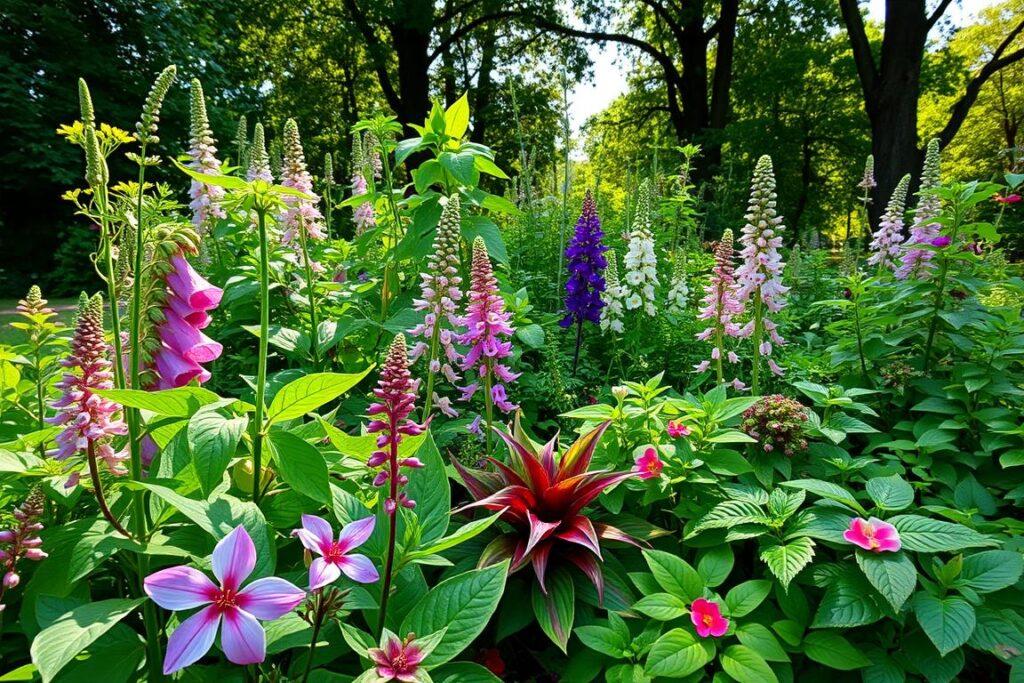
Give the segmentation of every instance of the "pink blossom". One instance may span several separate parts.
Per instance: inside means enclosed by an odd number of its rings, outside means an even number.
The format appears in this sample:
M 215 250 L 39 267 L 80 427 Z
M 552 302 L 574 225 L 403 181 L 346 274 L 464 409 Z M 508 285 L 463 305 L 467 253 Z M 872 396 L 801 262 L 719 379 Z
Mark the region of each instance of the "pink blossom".
M 147 595 L 163 609 L 179 611 L 205 606 L 180 624 L 170 636 L 163 667 L 163 675 L 169 675 L 194 663 L 206 654 L 212 646 L 222 623 L 221 647 L 230 662 L 241 665 L 255 664 L 264 661 L 266 653 L 265 633 L 258 620 L 274 620 L 291 611 L 305 599 L 305 592 L 285 580 L 274 577 L 261 578 L 241 589 L 242 584 L 253 571 L 256 561 L 256 550 L 251 538 L 243 526 L 238 526 L 216 544 L 212 557 L 212 570 L 221 585 L 216 585 L 204 574 L 189 566 L 177 566 L 161 570 L 147 577 L 143 584 Z
M 220 175 L 221 165 L 216 155 L 217 151 L 216 142 L 210 129 L 202 86 L 198 79 L 193 79 L 191 86 L 191 134 L 188 167 L 206 175 Z M 208 232 L 215 220 L 225 218 L 226 214 L 220 203 L 225 195 L 225 189 L 219 186 L 207 184 L 193 178 L 191 182 L 190 193 L 191 200 L 189 207 L 193 213 L 192 222 L 200 235 Z
M 931 240 L 930 245 L 940 248 L 944 248 L 948 246 L 951 242 L 951 237 L 943 235 L 935 238 Z
M 670 437 L 675 438 L 679 438 L 688 436 L 691 434 L 691 430 L 684 424 L 682 420 L 672 420 L 667 423 L 666 430 Z
M 153 365 L 159 378 L 158 387 L 162 389 L 185 386 L 193 380 L 203 383 L 209 380 L 211 374 L 200 364 L 214 361 L 223 353 L 222 345 L 208 337 L 200 331 L 209 325 L 210 317 L 208 311 L 216 308 L 222 298 L 223 290 L 212 285 L 197 272 L 181 253 L 171 258 L 172 270 L 166 279 L 168 297 L 164 312 L 165 320 L 157 329 L 162 345 L 153 356 Z
M 283 157 L 281 185 L 302 192 L 306 197 L 284 194 L 280 195 L 286 207 L 279 217 L 279 223 L 284 232 L 281 240 L 286 244 L 291 243 L 298 234 L 298 230 L 305 229 L 309 238 L 319 240 L 327 238 L 324 229 L 324 219 L 317 207 L 320 197 L 313 192 L 313 181 L 307 167 L 297 125 L 294 119 L 288 119 L 285 124 L 283 138 Z
M 303 528 L 292 530 L 292 536 L 297 536 L 306 549 L 321 556 L 312 560 L 309 569 L 309 591 L 316 590 L 332 583 L 338 579 L 342 572 L 352 580 L 361 583 L 372 583 L 379 580 L 379 574 L 370 560 L 363 554 L 350 554 L 350 551 L 366 542 L 372 533 L 375 525 L 375 517 L 368 517 L 351 523 L 342 529 L 335 541 L 330 524 L 319 517 L 303 514 L 301 518 Z
M 848 529 L 842 533 L 845 540 L 866 550 L 870 550 L 877 553 L 882 552 L 895 552 L 900 550 L 901 546 L 898 530 L 891 524 L 872 517 L 866 521 L 860 518 L 852 518 Z
M 891 270 L 896 268 L 896 259 L 900 254 L 902 247 L 905 203 L 911 175 L 907 174 L 901 179 L 896 187 L 879 224 L 879 228 L 874 234 L 870 244 L 871 256 L 867 259 L 868 264 Z
M 711 341 L 713 345 L 711 356 L 721 367 L 722 347 L 725 337 L 738 337 L 739 327 L 733 320 L 734 316 L 742 314 L 745 309 L 736 296 L 733 257 L 733 232 L 726 228 L 715 250 L 715 262 L 709 283 L 705 287 L 705 295 L 702 301 L 703 307 L 698 314 L 698 319 L 711 321 L 711 325 L 696 336 L 699 341 Z M 710 359 L 695 365 L 695 372 L 702 372 L 710 366 Z M 734 363 L 735 354 L 728 354 L 729 361 Z
M 940 148 L 938 139 L 934 138 L 929 141 L 920 183 L 918 204 L 914 211 L 910 234 L 904 243 L 901 263 L 894 273 L 898 279 L 905 279 L 912 276 L 920 277 L 929 276 L 929 271 L 935 268 L 933 262 L 934 252 L 926 249 L 914 248 L 914 245 L 930 244 L 938 234 L 942 227 L 933 220 L 941 213 L 941 201 L 934 191 L 940 181 Z
M 699 598 L 691 603 L 691 620 L 700 636 L 704 638 L 709 636 L 720 637 L 726 633 L 729 627 L 729 620 L 723 617 L 717 604 L 704 598 Z
M 394 634 L 386 630 L 382 637 L 383 641 L 380 648 L 370 648 L 367 653 L 369 657 L 375 664 L 379 682 L 384 683 L 388 681 L 397 680 L 403 683 L 415 683 L 420 680 L 420 665 L 428 654 L 416 644 L 415 635 L 411 633 L 402 641 Z
M 636 456 L 635 461 L 634 471 L 639 473 L 639 479 L 649 479 L 659 477 L 663 469 L 664 465 L 660 458 L 656 449 L 652 447 L 648 447 L 641 455 Z
M 1021 201 L 1022 199 L 1021 195 L 1017 194 L 1012 194 L 1005 196 L 1000 195 L 996 193 L 993 198 L 995 202 L 1002 204 L 1015 204 Z

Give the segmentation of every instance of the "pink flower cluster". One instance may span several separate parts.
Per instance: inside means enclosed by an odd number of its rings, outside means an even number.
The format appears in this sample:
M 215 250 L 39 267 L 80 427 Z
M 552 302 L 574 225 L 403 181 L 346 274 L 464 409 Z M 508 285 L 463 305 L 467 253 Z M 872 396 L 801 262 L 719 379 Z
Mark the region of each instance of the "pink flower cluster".
M 274 182 L 270 166 L 270 162 L 266 148 L 264 128 L 260 123 L 255 124 L 253 140 L 250 149 L 250 164 L 246 174 L 246 179 L 251 182 L 255 180 L 259 180 L 270 183 Z
M 196 272 L 183 255 L 179 254 L 171 258 L 172 270 L 166 278 L 168 298 L 164 311 L 165 321 L 157 329 L 163 345 L 154 356 L 154 365 L 159 377 L 158 388 L 163 389 L 185 386 L 195 379 L 201 384 L 210 379 L 210 373 L 200 364 L 211 362 L 222 354 L 222 345 L 208 337 L 202 331 L 211 321 L 208 311 L 216 308 L 222 298 L 222 290 L 212 285 Z
M 702 372 L 708 369 L 712 361 L 716 362 L 720 369 L 724 354 L 729 363 L 736 364 L 739 360 L 734 351 L 726 352 L 723 346 L 724 337 L 737 337 L 740 329 L 738 324 L 733 321 L 734 316 L 742 314 L 745 309 L 736 296 L 733 257 L 733 234 L 731 229 L 726 229 L 715 249 L 715 262 L 709 282 L 705 287 L 705 295 L 702 301 L 703 307 L 698 314 L 698 319 L 711 321 L 710 325 L 695 337 L 700 341 L 710 341 L 713 345 L 710 360 L 705 360 L 694 367 L 697 372 Z
M 903 245 L 904 251 L 900 265 L 895 272 L 895 276 L 900 279 L 906 279 L 910 277 L 925 277 L 936 267 L 932 262 L 935 253 L 930 250 L 913 248 L 913 245 L 930 244 L 939 234 L 942 226 L 933 220 L 941 213 L 941 201 L 934 191 L 940 180 L 940 156 L 939 139 L 933 138 L 929 143 L 922 173 L 919 191 L 919 201 L 914 213 L 914 222 L 911 227 L 909 236 Z
M 191 85 L 191 134 L 188 167 L 206 175 L 219 175 L 222 166 L 216 156 L 217 150 L 209 123 L 202 86 L 198 79 L 193 79 Z M 192 222 L 198 233 L 203 234 L 211 228 L 214 220 L 225 218 L 226 214 L 220 204 L 226 194 L 224 188 L 192 179 L 190 193 L 191 201 L 189 207 L 193 213 Z
M 62 426 L 63 430 L 55 437 L 56 447 L 46 454 L 62 462 L 82 452 L 103 460 L 111 473 L 119 475 L 128 474 L 123 462 L 130 457 L 124 450 L 116 451 L 110 441 L 113 437 L 126 435 L 127 427 L 120 415 L 121 407 L 112 401 L 95 394 L 96 390 L 113 389 L 113 371 L 103 325 L 103 301 L 99 294 L 90 299 L 83 293 L 80 299 L 76 328 L 70 346 L 70 355 L 60 363 L 68 370 L 56 385 L 63 394 L 49 406 L 59 411 L 57 415 L 46 419 L 48 423 Z M 77 483 L 80 474 L 74 471 L 65 486 L 72 487 Z
M 453 367 L 463 360 L 454 346 L 455 338 L 454 328 L 458 327 L 460 320 L 456 312 L 457 304 L 463 297 L 459 272 L 459 250 L 461 238 L 460 226 L 461 222 L 459 196 L 452 194 L 443 210 L 436 232 L 433 245 L 434 251 L 427 263 L 426 271 L 421 274 L 421 298 L 412 301 L 414 310 L 427 312 L 423 322 L 410 329 L 410 336 L 421 338 L 413 347 L 410 354 L 413 362 L 427 353 L 430 374 L 442 373 L 453 385 L 461 379 Z M 450 417 L 457 417 L 459 413 L 435 393 L 432 399 L 439 409 Z M 438 353 L 438 346 L 445 355 L 442 359 Z M 443 326 L 446 319 L 449 327 Z
M 283 243 L 290 244 L 297 236 L 299 230 L 304 229 L 309 238 L 319 240 L 325 239 L 324 219 L 317 207 L 320 197 L 313 192 L 313 179 L 308 171 L 297 125 L 294 119 L 288 119 L 284 127 L 283 142 L 283 160 L 281 185 L 302 192 L 306 197 L 283 194 L 282 199 L 286 207 L 279 217 L 279 223 L 284 232 L 282 236 Z
M 39 521 L 44 511 L 44 495 L 41 487 L 35 487 L 24 502 L 12 512 L 16 522 L 12 528 L 0 530 L 0 544 L 7 547 L 0 549 L 0 568 L 3 572 L 2 584 L 0 584 L 0 601 L 6 591 L 20 585 L 20 575 L 16 572 L 19 559 L 38 561 L 47 557 L 47 553 L 41 549 L 42 539 L 37 535 L 44 527 Z M 5 605 L 0 602 L 0 612 L 4 611 Z
M 518 407 L 509 401 L 504 383 L 514 381 L 520 376 L 499 360 L 512 356 L 510 336 L 515 332 L 510 324 L 511 314 L 505 310 L 487 250 L 482 238 L 477 236 L 473 244 L 473 255 L 467 314 L 459 320 L 466 330 L 458 339 L 459 343 L 470 347 L 462 361 L 463 371 L 476 370 L 481 380 L 491 382 L 491 399 L 494 405 L 505 412 L 512 412 Z M 480 387 L 480 382 L 473 382 L 462 388 L 461 400 L 468 402 Z
M 760 302 L 763 307 L 759 314 L 755 307 L 755 315 L 737 332 L 736 336 L 745 338 L 753 336 L 758 325 L 768 337 L 759 339 L 758 355 L 765 357 L 770 370 L 777 375 L 782 375 L 783 371 L 771 357 L 774 345 L 782 346 L 786 343 L 778 333 L 776 324 L 768 317 L 768 313 L 776 313 L 785 306 L 784 296 L 790 289 L 782 284 L 782 273 L 785 265 L 778 250 L 782 245 L 783 218 L 777 215 L 776 208 L 777 199 L 771 158 L 765 155 L 758 160 L 754 173 L 750 200 L 741 239 L 743 247 L 740 255 L 744 261 L 736 272 L 738 283 L 736 293 L 738 301 L 743 305 L 748 301 Z
M 871 256 L 867 259 L 867 264 L 877 266 L 881 269 L 894 269 L 902 248 L 905 204 L 910 180 L 909 173 L 899 181 L 880 221 L 879 228 L 874 234 L 870 244 Z
M 390 345 L 377 387 L 373 393 L 379 401 L 371 405 L 367 413 L 373 417 L 367 427 L 367 433 L 379 434 L 376 444 L 378 449 L 372 453 L 367 463 L 369 468 L 383 467 L 372 482 L 379 487 L 390 482 L 389 494 L 385 502 L 385 510 L 390 515 L 394 515 L 398 505 L 412 509 L 417 504 L 400 488 L 408 482 L 408 478 L 399 468 L 419 468 L 424 465 L 418 458 L 410 457 L 399 459 L 398 454 L 399 445 L 405 436 L 417 436 L 426 428 L 408 418 L 413 411 L 418 383 L 411 379 L 405 337 L 399 333 Z

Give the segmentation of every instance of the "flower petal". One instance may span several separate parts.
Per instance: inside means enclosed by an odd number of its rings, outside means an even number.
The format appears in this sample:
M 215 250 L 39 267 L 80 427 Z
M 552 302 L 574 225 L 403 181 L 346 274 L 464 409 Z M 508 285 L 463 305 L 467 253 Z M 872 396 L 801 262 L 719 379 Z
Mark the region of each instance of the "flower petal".
M 275 577 L 267 577 L 254 581 L 239 592 L 240 604 L 243 609 L 257 618 L 264 620 L 273 620 L 291 611 L 305 599 L 306 593 L 295 585 L 283 579 Z
M 233 530 L 216 545 L 212 557 L 212 566 L 215 576 L 220 580 L 223 587 L 232 590 L 237 590 L 243 581 L 251 574 L 256 562 L 256 551 L 252 540 L 245 528 L 240 525 Z
M 368 540 L 372 534 L 375 528 L 376 518 L 371 516 L 363 519 L 352 522 L 344 527 L 339 534 L 338 541 L 340 548 L 343 553 L 360 546 Z
M 266 656 L 265 632 L 255 617 L 244 610 L 238 608 L 224 612 L 221 646 L 228 660 L 239 665 L 253 664 L 262 662 Z
M 212 601 L 212 596 L 218 589 L 208 577 L 194 568 L 183 566 L 177 566 L 161 570 L 147 577 L 144 582 L 144 591 L 161 608 L 174 611 L 191 609 Z
M 316 590 L 332 583 L 340 577 L 341 571 L 338 565 L 328 562 L 322 558 L 314 558 L 309 569 L 309 590 Z
M 298 534 L 299 538 L 309 550 L 322 552 L 322 548 L 329 547 L 333 542 L 333 530 L 328 522 L 320 517 L 304 514 L 301 517 L 303 530 L 307 532 L 306 534 Z M 316 547 L 312 547 L 308 545 L 306 539 L 311 538 L 316 540 Z
M 169 675 L 196 662 L 206 654 L 212 646 L 215 639 L 220 619 L 218 611 L 212 605 L 200 611 L 180 624 L 170 636 L 164 661 L 163 674 Z
M 337 565 L 345 575 L 354 581 L 361 583 L 373 583 L 378 581 L 380 577 L 378 571 L 369 558 L 361 554 L 353 554 L 351 555 L 343 556 L 339 561 Z

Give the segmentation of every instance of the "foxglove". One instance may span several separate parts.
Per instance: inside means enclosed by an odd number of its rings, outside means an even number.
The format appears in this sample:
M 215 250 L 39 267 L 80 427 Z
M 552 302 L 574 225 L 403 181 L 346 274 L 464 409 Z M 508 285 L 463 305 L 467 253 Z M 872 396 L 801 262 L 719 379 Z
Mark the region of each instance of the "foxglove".
M 258 179 L 270 183 L 274 181 L 270 166 L 270 160 L 267 152 L 264 129 L 261 123 L 257 123 L 254 129 L 253 140 L 248 150 L 249 162 L 246 179 L 251 182 Z
M 714 360 L 716 365 L 718 382 L 724 382 L 723 359 L 735 364 L 739 360 L 734 352 L 726 350 L 725 337 L 738 337 L 740 329 L 733 317 L 743 313 L 744 308 L 737 298 L 735 290 L 733 234 L 731 229 L 726 229 L 715 249 L 715 263 L 702 300 L 703 306 L 698 315 L 698 319 L 711 321 L 708 327 L 696 335 L 697 340 L 712 342 L 711 359 L 703 361 L 694 367 L 697 372 L 704 372 Z
M 928 244 L 939 235 L 942 226 L 934 220 L 941 214 L 941 201 L 934 191 L 940 180 L 940 144 L 938 138 L 933 138 L 928 145 L 920 183 L 918 204 L 913 213 L 913 221 L 908 238 L 903 245 L 904 251 L 899 268 L 895 270 L 895 276 L 900 279 L 927 277 L 935 267 L 932 261 L 935 252 L 925 249 L 914 249 L 913 245 Z
M 742 264 L 736 271 L 737 284 L 736 293 L 740 305 L 752 300 L 752 319 L 736 333 L 740 337 L 753 337 L 754 346 L 753 386 L 756 394 L 760 359 L 765 357 L 769 368 L 776 376 L 784 373 L 771 357 L 774 345 L 781 346 L 785 344 L 769 314 L 779 312 L 785 305 L 785 295 L 790 289 L 782 284 L 784 265 L 778 250 L 782 245 L 783 218 L 776 213 L 776 189 L 771 158 L 765 154 L 758 160 L 753 176 L 751 194 L 741 239 L 742 249 L 740 253 Z
M 650 181 L 645 180 L 640 186 L 637 206 L 627 252 L 624 260 L 625 272 L 624 280 L 622 284 L 624 301 L 626 309 L 631 310 L 643 308 L 647 316 L 657 316 L 655 288 L 659 286 L 654 240 L 651 230 Z
M 604 274 L 606 285 L 602 298 L 604 305 L 601 312 L 600 326 L 603 331 L 610 331 L 621 334 L 624 330 L 623 320 L 624 308 L 624 291 L 619 279 L 617 261 L 614 250 L 608 250 L 606 257 L 607 268 Z
M 686 256 L 684 252 L 682 255 L 677 255 L 674 265 L 671 286 L 667 296 L 668 304 L 668 310 L 677 315 L 682 314 L 686 309 L 688 303 L 689 289 L 687 281 L 686 264 Z
M 285 194 L 281 197 L 286 207 L 277 220 L 283 230 L 282 241 L 287 245 L 296 238 L 300 229 L 305 229 L 307 236 L 312 239 L 320 240 L 325 238 L 323 217 L 317 206 L 320 197 L 313 192 L 313 179 L 308 171 L 297 125 L 294 119 L 288 119 L 284 127 L 283 158 L 281 185 L 302 192 L 307 197 L 301 197 Z
M 870 265 L 878 266 L 880 270 L 896 268 L 896 260 L 900 254 L 903 237 L 902 233 L 904 222 L 904 210 L 911 175 L 907 174 L 900 180 L 895 189 L 884 213 L 881 218 L 878 230 L 874 233 L 873 238 L 869 246 L 872 253 L 866 262 Z
M 220 175 L 221 165 L 217 157 L 216 142 L 210 128 L 202 86 L 198 79 L 193 79 L 191 86 L 191 132 L 188 167 L 206 175 Z M 225 195 L 224 187 L 212 185 L 193 179 L 191 183 L 190 194 L 191 200 L 189 207 L 192 212 L 192 224 L 201 236 L 210 230 L 215 220 L 226 218 L 225 210 L 219 205 Z
M 206 336 L 202 331 L 212 321 L 208 312 L 217 307 L 223 294 L 222 290 L 210 284 L 195 270 L 181 253 L 169 259 L 172 269 L 166 279 L 167 295 L 166 306 L 163 312 L 165 321 L 157 328 L 162 344 L 154 356 L 154 368 L 159 379 L 157 385 L 159 389 L 175 388 L 187 385 L 194 379 L 203 384 L 210 379 L 210 373 L 201 365 L 216 360 L 222 353 L 222 345 Z

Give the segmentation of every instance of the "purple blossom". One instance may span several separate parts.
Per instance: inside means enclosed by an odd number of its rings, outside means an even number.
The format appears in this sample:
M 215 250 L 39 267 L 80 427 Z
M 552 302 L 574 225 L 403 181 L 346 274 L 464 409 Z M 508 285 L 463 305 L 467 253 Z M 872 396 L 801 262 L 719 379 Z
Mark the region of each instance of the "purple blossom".
M 912 245 L 929 244 L 940 233 L 941 225 L 933 220 L 941 214 L 941 201 L 933 190 L 939 185 L 940 175 L 940 148 L 938 139 L 932 139 L 929 143 L 922 173 L 917 206 L 914 211 L 914 221 L 911 227 L 909 236 L 902 246 L 904 251 L 899 268 L 895 272 L 895 276 L 900 279 L 906 279 L 910 277 L 927 277 L 935 267 L 933 263 L 934 252 L 926 249 L 915 249 Z
M 710 360 L 704 360 L 695 367 L 696 372 L 702 372 L 710 366 L 712 360 L 716 362 L 719 381 L 724 381 L 722 368 L 724 337 L 738 337 L 739 327 L 733 320 L 734 316 L 742 314 L 745 309 L 736 296 L 733 257 L 733 231 L 726 228 L 715 250 L 715 262 L 709 282 L 705 287 L 705 295 L 702 301 L 703 307 L 698 314 L 698 319 L 711 321 L 710 325 L 695 337 L 700 341 L 711 341 L 713 346 Z M 727 352 L 726 359 L 732 364 L 739 360 L 733 352 Z
M 911 175 L 907 174 L 898 183 L 880 221 L 879 228 L 875 233 L 869 246 L 872 254 L 866 262 L 870 265 L 875 265 L 882 269 L 896 269 L 896 259 L 901 251 L 905 204 Z
M 599 325 L 604 304 L 601 297 L 605 289 L 605 281 L 602 274 L 607 265 L 604 253 L 609 248 L 602 243 L 603 233 L 592 194 L 588 189 L 584 198 L 581 214 L 575 228 L 575 233 L 565 253 L 568 260 L 569 277 L 565 286 L 566 290 L 565 307 L 567 312 L 560 323 L 562 327 L 569 327 L 574 324 L 581 325 L 586 321 Z
M 35 486 L 22 504 L 13 511 L 15 522 L 10 529 L 0 530 L 0 545 L 6 546 L 0 550 L 0 569 L 3 573 L 3 578 L 0 584 L 0 613 L 6 608 L 2 601 L 7 589 L 16 587 L 20 582 L 20 576 L 17 572 L 17 564 L 22 559 L 39 561 L 49 556 L 42 549 L 43 540 L 37 535 L 44 527 L 39 520 L 43 517 L 45 496 L 41 487 Z
M 370 560 L 364 555 L 349 552 L 366 542 L 373 533 L 376 517 L 369 517 L 350 523 L 341 530 L 336 541 L 330 523 L 318 517 L 304 514 L 301 516 L 302 528 L 293 530 L 291 535 L 296 536 L 307 550 L 320 556 L 312 560 L 309 569 L 309 591 L 317 590 L 336 581 L 343 573 L 354 581 L 361 583 L 373 583 L 379 580 L 379 574 Z
M 252 143 L 250 147 L 250 164 L 246 174 L 246 179 L 251 182 L 255 180 L 261 180 L 272 184 L 273 178 L 270 166 L 270 160 L 266 148 L 264 130 L 262 124 L 256 123 L 254 130 L 254 134 Z

